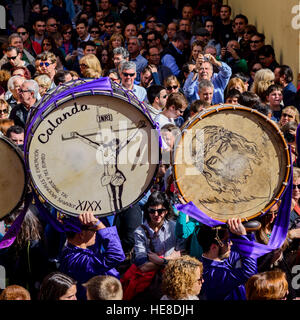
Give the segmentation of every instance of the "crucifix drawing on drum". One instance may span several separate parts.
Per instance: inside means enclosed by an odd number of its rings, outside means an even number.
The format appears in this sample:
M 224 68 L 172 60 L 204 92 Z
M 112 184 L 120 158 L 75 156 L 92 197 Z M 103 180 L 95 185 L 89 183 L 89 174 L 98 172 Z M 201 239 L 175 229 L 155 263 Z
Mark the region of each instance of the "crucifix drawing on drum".
M 82 95 L 78 97 L 61 101 L 60 106 L 42 117 L 34 128 L 34 133 L 30 140 L 29 164 L 35 187 L 40 195 L 60 211 L 72 215 L 78 215 L 84 211 L 93 211 L 96 216 L 109 215 L 124 210 L 140 199 L 149 189 L 157 171 L 160 159 L 159 141 L 158 134 L 152 121 L 138 105 L 115 96 L 99 94 L 86 96 Z
M 252 218 L 260 214 L 262 210 L 278 200 L 278 196 L 285 187 L 287 176 L 288 152 L 278 128 L 264 117 L 253 113 L 242 107 L 236 110 L 224 107 L 216 107 L 202 113 L 184 125 L 182 129 L 182 135 L 176 144 L 176 150 L 174 156 L 174 172 L 177 186 L 186 202 L 192 201 L 199 209 L 214 219 L 224 221 L 232 217 L 238 217 L 247 219 Z M 286 153 L 282 153 L 282 147 L 286 149 Z

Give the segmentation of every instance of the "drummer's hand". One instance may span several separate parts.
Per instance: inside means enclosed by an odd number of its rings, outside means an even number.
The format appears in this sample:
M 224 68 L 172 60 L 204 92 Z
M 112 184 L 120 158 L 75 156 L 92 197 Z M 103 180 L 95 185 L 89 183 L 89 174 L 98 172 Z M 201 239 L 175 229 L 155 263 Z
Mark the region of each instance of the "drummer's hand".
M 92 227 L 96 229 L 94 230 L 98 230 L 106 228 L 104 224 L 98 219 L 94 216 L 93 212 L 89 211 L 88 211 L 79 215 L 79 219 L 82 224 L 87 226 L 91 226 Z
M 237 235 L 246 235 L 247 233 L 245 228 L 243 224 L 242 223 L 240 218 L 231 218 L 233 219 L 228 219 L 227 223 L 229 227 L 230 232 Z

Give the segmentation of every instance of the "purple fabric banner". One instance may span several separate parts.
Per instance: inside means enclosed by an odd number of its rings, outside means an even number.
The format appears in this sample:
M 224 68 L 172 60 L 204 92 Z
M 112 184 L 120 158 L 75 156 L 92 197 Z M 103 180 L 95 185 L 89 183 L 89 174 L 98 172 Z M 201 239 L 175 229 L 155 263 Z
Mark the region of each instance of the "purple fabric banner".
M 289 224 L 289 220 L 291 208 L 292 198 L 292 189 L 293 181 L 292 166 L 291 168 L 291 173 L 289 179 L 288 184 L 281 198 L 281 203 L 278 214 L 276 218 L 269 243 L 266 245 L 258 243 L 254 241 L 249 241 L 242 239 L 231 239 L 234 243 L 239 249 L 243 255 L 248 257 L 257 258 L 276 249 L 281 247 L 286 238 Z M 204 224 L 213 227 L 220 225 L 224 225 L 224 223 L 213 219 L 208 216 L 194 205 L 193 201 L 186 204 L 175 205 L 176 209 L 182 212 Z

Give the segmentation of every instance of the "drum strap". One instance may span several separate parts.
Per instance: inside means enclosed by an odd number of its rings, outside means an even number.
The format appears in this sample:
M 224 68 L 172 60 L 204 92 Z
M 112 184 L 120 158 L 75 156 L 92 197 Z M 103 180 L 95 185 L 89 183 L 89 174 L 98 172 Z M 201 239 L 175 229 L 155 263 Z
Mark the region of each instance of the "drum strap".
M 151 251 L 154 252 L 155 252 L 154 249 L 153 243 L 152 242 L 152 238 L 151 238 L 148 230 L 146 226 L 142 224 L 141 226 L 144 230 L 147 238 L 148 238 L 150 243 L 149 246 Z

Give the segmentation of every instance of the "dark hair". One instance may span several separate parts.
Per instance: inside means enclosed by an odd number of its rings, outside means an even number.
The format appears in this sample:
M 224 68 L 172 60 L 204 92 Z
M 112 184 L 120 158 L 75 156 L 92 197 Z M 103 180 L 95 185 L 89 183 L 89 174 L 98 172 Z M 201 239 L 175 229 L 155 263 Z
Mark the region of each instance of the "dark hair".
M 297 130 L 298 125 L 296 121 L 289 121 L 289 122 L 285 124 L 285 125 L 281 127 L 281 132 L 282 130 L 285 139 L 287 143 L 290 143 L 295 141 L 295 136 L 294 136 L 288 131 L 293 130 Z
M 279 75 L 282 76 L 280 77 L 285 76 L 285 81 L 289 83 L 293 81 L 293 72 L 291 68 L 287 65 L 283 65 L 279 66 L 280 70 L 279 71 Z
M 76 285 L 77 282 L 73 279 L 67 275 L 60 272 L 52 272 L 44 278 L 40 288 L 39 297 L 38 295 L 38 300 L 59 300 L 61 296 L 63 296 L 67 291 L 69 289 L 74 285 Z
M 248 19 L 245 15 L 241 14 L 237 14 L 234 19 L 234 21 L 239 18 L 239 19 L 243 19 L 245 22 L 247 26 L 248 23 Z
M 272 56 L 275 57 L 275 53 L 274 48 L 270 45 L 265 45 L 261 47 L 258 52 L 258 56 L 261 55 L 266 56 L 264 57 L 268 57 Z
M 169 211 L 165 217 L 166 220 L 170 220 L 174 215 L 174 212 L 171 204 L 169 199 L 166 194 L 160 191 L 154 191 L 149 197 L 145 205 L 144 206 L 144 218 L 148 221 L 150 220 L 149 211 L 148 213 L 148 208 L 152 206 L 156 206 L 161 205 Z
M 252 109 L 254 109 L 258 111 L 266 116 L 268 116 L 271 111 L 270 106 L 264 103 L 260 102 L 257 102 L 252 105 Z
M 219 240 L 219 241 L 223 239 L 227 231 L 225 227 L 219 227 L 221 226 L 215 227 L 210 227 L 206 225 L 202 225 L 197 235 L 197 238 L 199 243 L 202 248 L 204 253 L 208 252 L 209 251 L 212 244 L 217 244 L 217 245 L 221 244 L 217 241 Z
M 241 95 L 241 92 L 238 90 L 234 88 L 233 88 L 229 90 L 226 95 L 225 100 L 229 98 L 237 97 L 238 99 Z
M 251 38 L 255 36 L 259 37 L 261 40 L 261 41 L 265 41 L 265 35 L 262 33 L 257 32 L 253 34 L 252 34 Z
M 252 106 L 256 103 L 261 101 L 259 96 L 253 92 L 249 91 L 244 91 L 240 96 L 238 100 L 238 102 L 240 105 L 252 108 Z
M 66 75 L 70 74 L 70 72 L 66 70 L 60 70 L 62 71 L 57 71 L 53 79 L 54 82 L 57 87 L 60 83 L 62 83 L 66 82 L 65 79 Z
M 90 40 L 86 41 L 84 41 L 80 47 L 84 50 L 85 50 L 87 46 L 93 46 L 95 48 L 97 47 L 96 43 L 94 41 Z
M 154 104 L 153 103 L 155 99 L 160 93 L 161 91 L 165 89 L 163 86 L 159 85 L 153 85 L 149 87 L 147 91 L 147 97 L 150 104 Z
M 201 107 L 206 108 L 210 106 L 211 106 L 207 101 L 203 101 L 199 99 L 200 100 L 196 100 L 191 103 L 190 108 L 190 112 L 197 113 Z
M 186 30 L 182 30 L 177 32 L 176 33 L 173 39 L 171 40 L 175 42 L 177 41 L 184 42 L 186 40 L 190 40 L 191 38 L 191 34 L 185 31 Z
M 24 133 L 24 128 L 20 126 L 16 125 L 11 126 L 7 131 L 6 134 L 7 138 L 8 136 L 9 138 L 11 133 L 19 134 Z
M 273 84 L 269 86 L 266 91 L 266 96 L 268 96 L 274 91 L 281 91 L 281 92 L 283 91 L 283 87 L 281 85 L 277 84 Z
M 220 7 L 220 11 L 222 7 L 228 8 L 230 13 L 232 12 L 232 10 L 230 6 L 225 4 L 222 4 Z
M 234 74 L 230 77 L 233 78 L 237 78 L 241 79 L 244 83 L 247 83 L 250 79 L 250 77 L 242 72 L 239 72 Z
M 86 28 L 87 26 L 88 28 L 88 21 L 84 19 L 80 19 L 76 21 L 76 26 L 80 24 L 84 24 Z

